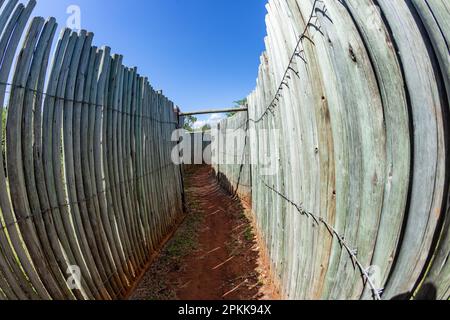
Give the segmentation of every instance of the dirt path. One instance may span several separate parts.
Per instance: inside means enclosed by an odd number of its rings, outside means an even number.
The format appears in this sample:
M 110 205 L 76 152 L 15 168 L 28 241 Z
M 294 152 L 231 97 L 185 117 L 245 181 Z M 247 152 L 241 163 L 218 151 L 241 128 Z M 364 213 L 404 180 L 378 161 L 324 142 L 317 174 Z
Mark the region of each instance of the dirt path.
M 189 300 L 236 300 L 275 299 L 276 295 L 271 287 L 260 257 L 252 228 L 246 216 L 247 211 L 239 200 L 234 199 L 218 186 L 210 167 L 206 166 L 198 166 L 189 170 L 186 176 L 186 198 L 189 213 L 185 221 L 147 273 L 133 295 L 131 299 L 144 300 L 168 300 L 172 299 Z

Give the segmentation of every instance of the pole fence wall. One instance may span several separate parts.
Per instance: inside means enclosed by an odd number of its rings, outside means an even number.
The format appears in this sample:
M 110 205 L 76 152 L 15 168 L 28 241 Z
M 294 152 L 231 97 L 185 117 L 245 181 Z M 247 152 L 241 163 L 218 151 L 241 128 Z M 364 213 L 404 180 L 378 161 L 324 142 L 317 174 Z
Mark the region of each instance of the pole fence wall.
M 246 132 L 248 117 L 248 112 L 240 112 L 233 116 L 224 120 L 215 128 L 217 133 L 213 135 L 211 143 L 213 156 L 212 161 L 213 168 L 221 186 L 225 188 L 230 193 L 241 198 L 250 205 L 252 201 L 252 185 L 250 167 L 250 143 L 249 138 Z
M 124 66 L 120 55 L 111 55 L 111 48 L 93 46 L 93 34 L 85 31 L 75 32 L 65 28 L 61 33 L 52 57 L 51 50 L 57 27 L 55 19 L 30 18 L 36 2 L 32 0 L 25 6 L 14 0 L 2 1 L 0 5 L 0 101 L 2 151 L 0 155 L 0 294 L 0 299 L 119 299 L 125 296 L 143 271 L 162 241 L 183 213 L 181 170 L 171 161 L 171 153 L 175 143 L 171 141 L 172 132 L 178 127 L 178 115 L 172 102 L 151 87 L 147 78 L 140 75 L 136 69 Z
M 256 89 L 248 96 L 249 118 L 240 128 L 247 128 L 250 142 L 252 193 L 253 210 L 262 236 L 269 253 L 275 276 L 280 283 L 285 297 L 291 299 L 351 299 L 429 298 L 448 299 L 450 295 L 450 240 L 448 199 L 449 165 L 449 75 L 450 9 L 447 2 L 427 0 L 396 1 L 384 0 L 268 0 L 266 51 L 262 54 Z M 257 161 L 271 157 L 276 165 L 276 172 L 268 174 L 265 166 Z M 219 124 L 221 130 L 234 129 L 240 115 Z M 232 181 L 238 179 L 235 172 L 218 169 L 219 174 Z

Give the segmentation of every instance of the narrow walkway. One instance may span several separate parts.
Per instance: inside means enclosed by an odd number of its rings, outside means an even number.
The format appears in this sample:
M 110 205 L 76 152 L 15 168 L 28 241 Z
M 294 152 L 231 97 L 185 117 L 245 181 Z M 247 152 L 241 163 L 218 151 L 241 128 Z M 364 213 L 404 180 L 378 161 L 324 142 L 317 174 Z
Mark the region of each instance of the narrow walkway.
M 186 198 L 188 209 L 188 216 L 173 238 L 167 245 L 145 276 L 133 295 L 131 299 L 140 300 L 254 300 L 276 299 L 266 271 L 261 260 L 253 230 L 246 214 L 248 212 L 239 200 L 234 199 L 219 187 L 210 167 L 206 166 L 197 166 L 189 169 L 186 175 Z

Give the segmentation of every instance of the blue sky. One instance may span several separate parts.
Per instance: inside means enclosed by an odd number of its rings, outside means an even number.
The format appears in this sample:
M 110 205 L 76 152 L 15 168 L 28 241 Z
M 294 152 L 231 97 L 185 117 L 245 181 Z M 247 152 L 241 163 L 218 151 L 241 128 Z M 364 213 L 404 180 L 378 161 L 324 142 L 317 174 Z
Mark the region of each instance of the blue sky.
M 124 63 L 129 66 L 137 66 L 141 74 L 148 76 L 155 89 L 162 89 L 164 93 L 185 111 L 204 109 L 230 107 L 233 101 L 244 98 L 255 87 L 260 55 L 264 49 L 265 23 L 265 0 L 94 0 L 39 0 L 34 14 L 46 17 L 55 16 L 61 27 L 65 26 L 69 16 L 66 12 L 69 5 L 78 5 L 81 10 L 81 27 L 95 33 L 94 43 L 99 46 L 107 44 L 113 51 L 124 55 Z M 207 116 L 199 119 L 205 122 Z

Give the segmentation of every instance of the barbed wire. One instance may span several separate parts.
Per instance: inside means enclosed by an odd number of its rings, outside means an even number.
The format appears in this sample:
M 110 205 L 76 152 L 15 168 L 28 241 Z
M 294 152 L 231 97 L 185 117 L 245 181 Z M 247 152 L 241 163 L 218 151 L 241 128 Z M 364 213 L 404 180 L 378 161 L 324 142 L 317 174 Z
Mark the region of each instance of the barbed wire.
M 45 97 L 54 99 L 57 101 L 62 101 L 72 103 L 74 104 L 74 109 L 77 104 L 82 105 L 79 107 L 83 107 L 83 105 L 88 105 L 88 107 L 93 107 L 111 111 L 127 116 L 140 118 L 147 119 L 160 124 L 167 124 L 174 125 L 178 126 L 178 122 L 172 121 L 167 121 L 161 120 L 151 116 L 135 113 L 131 113 L 127 112 L 107 106 L 107 104 L 101 104 L 85 101 L 74 99 L 62 97 L 54 95 L 41 91 L 37 90 L 33 88 L 25 87 L 24 86 L 6 82 L 0 82 L 0 86 L 9 87 L 16 89 L 20 89 L 34 93 L 36 95 L 41 95 Z M 4 92 L 8 94 L 12 94 L 12 90 L 5 90 Z
M 32 219 L 52 213 L 54 211 L 62 209 L 81 204 L 87 203 L 94 200 L 100 196 L 112 191 L 120 186 L 134 182 L 138 182 L 149 176 L 153 174 L 161 171 L 173 165 L 173 163 L 169 163 L 156 169 L 150 171 L 138 177 L 134 177 L 115 184 L 111 185 L 107 188 L 104 188 L 104 190 L 93 195 L 87 198 L 74 202 L 69 202 L 59 206 L 46 209 L 38 213 L 35 213 L 25 217 L 17 219 L 15 221 L 2 225 L 0 220 L 0 230 L 3 231 L 7 230 L 12 227 L 14 227 L 18 224 Z
M 263 179 L 259 176 L 257 176 L 264 186 L 279 196 L 287 202 L 292 206 L 302 215 L 312 219 L 317 226 L 321 225 L 321 224 L 325 226 L 332 236 L 337 238 L 341 246 L 347 251 L 351 258 L 354 265 L 356 265 L 360 271 L 364 281 L 370 286 L 373 296 L 375 300 L 381 300 L 381 296 L 384 290 L 376 287 L 371 278 L 369 274 L 370 271 L 362 265 L 358 258 L 358 249 L 352 248 L 341 234 L 329 223 L 324 219 L 316 215 L 311 212 L 304 210 L 303 206 L 296 203 L 280 192 L 273 186 L 271 186 Z
M 19 89 L 31 92 L 36 96 L 40 95 L 59 101 L 73 103 L 73 108 L 79 106 L 81 108 L 85 106 L 99 108 L 103 110 L 110 111 L 127 116 L 145 119 L 160 124 L 174 125 L 177 129 L 179 127 L 179 123 L 174 121 L 166 121 L 150 116 L 142 114 L 126 112 L 115 108 L 109 107 L 105 104 L 100 104 L 82 100 L 72 99 L 51 94 L 31 88 L 7 82 L 0 82 L 0 86 L 3 86 L 4 92 L 6 94 L 11 94 L 13 89 Z M 97 198 L 110 192 L 119 187 L 135 182 L 137 183 L 147 177 L 163 170 L 173 165 L 173 163 L 169 163 L 156 169 L 150 171 L 138 177 L 134 177 L 118 183 L 111 185 L 107 188 L 103 188 L 103 191 L 99 192 L 79 201 L 65 203 L 65 204 L 43 210 L 42 212 L 31 214 L 25 217 L 17 218 L 12 222 L 3 224 L 0 220 L 0 231 L 4 232 L 26 221 L 40 217 L 48 214 L 52 214 L 54 211 L 59 210 L 73 206 L 91 202 Z M 122 289 L 118 292 L 113 289 L 113 298 L 119 297 L 128 289 L 126 285 L 121 284 Z M 100 285 L 104 286 L 109 283 L 113 277 L 119 274 L 119 269 L 117 269 Z M 101 287 L 99 288 L 93 288 L 93 293 L 99 293 L 105 288 Z M 127 254 L 132 256 L 136 254 L 138 250 L 136 248 Z M 125 261 L 122 265 L 123 268 L 128 262 Z M 12 89 L 8 90 L 4 87 L 9 87 Z
M 0 231 L 4 232 L 10 228 L 15 227 L 20 223 L 33 219 L 37 217 L 43 217 L 44 215 L 53 213 L 54 211 L 80 204 L 87 203 L 94 200 L 118 187 L 134 182 L 138 182 L 151 175 L 161 171 L 173 165 L 173 163 L 169 163 L 162 166 L 138 177 L 131 178 L 113 185 L 85 199 L 79 201 L 67 203 L 59 206 L 47 209 L 41 212 L 30 215 L 29 216 L 17 219 L 13 222 L 2 225 L 0 221 Z M 119 274 L 119 270 L 117 267 L 115 271 L 104 280 L 101 285 L 104 286 L 109 283 L 113 277 Z M 121 296 L 124 291 L 128 289 L 126 286 L 122 286 L 122 289 L 118 293 L 114 292 L 115 297 L 111 298 L 117 298 Z M 94 288 L 90 290 L 93 293 L 99 293 L 106 288 L 100 287 L 102 288 Z M 138 249 L 137 248 L 127 253 L 129 256 L 133 256 L 137 253 Z M 125 261 L 125 262 L 120 265 L 123 267 L 129 262 Z
M 129 286 L 123 285 L 119 292 L 115 292 L 115 290 L 113 290 L 114 296 L 112 299 L 123 298 L 123 294 L 128 292 L 126 291 L 133 287 Z M 102 286 L 105 286 L 110 283 L 112 278 L 118 275 L 119 275 L 120 270 L 116 266 L 116 270 L 113 272 L 108 276 L 107 276 L 106 280 L 101 283 Z M 139 247 L 134 247 L 136 248 L 132 249 L 128 252 L 128 255 L 133 256 L 137 254 L 140 249 Z M 102 287 L 98 288 L 94 288 L 94 291 L 90 290 L 96 294 L 101 293 L 101 290 L 105 289 L 106 291 L 106 287 Z M 128 261 L 125 261 L 120 264 L 122 268 L 128 264 L 132 262 Z M 133 280 L 137 278 L 136 276 Z M 157 252 L 159 251 L 155 251 L 155 253 Z
M 313 40 L 307 36 L 310 27 L 313 27 L 322 34 L 321 29 L 315 25 L 318 19 L 317 15 L 315 14 L 318 10 L 326 15 L 327 10 L 325 5 L 322 0 L 315 0 L 313 6 L 312 10 L 305 27 L 302 33 L 299 37 L 298 41 L 292 54 L 279 86 L 272 100 L 260 117 L 257 120 L 248 118 L 242 125 L 235 129 L 236 131 L 244 128 L 247 132 L 249 129 L 248 124 L 251 122 L 256 124 L 262 121 L 268 115 L 274 113 L 274 108 L 277 107 L 282 96 L 282 92 L 286 86 L 290 90 L 289 82 L 292 78 L 290 74 L 291 72 L 299 78 L 299 72 L 293 67 L 296 57 L 307 63 L 306 58 L 301 55 L 305 52 L 299 48 L 305 38 L 314 44 Z M 351 247 L 344 238 L 332 225 L 322 218 L 312 213 L 304 210 L 303 206 L 296 203 L 280 192 L 274 187 L 266 183 L 261 177 L 257 176 L 264 186 L 282 198 L 292 206 L 302 215 L 312 219 L 317 226 L 324 225 L 333 237 L 337 238 L 340 244 L 348 253 L 354 265 L 358 267 L 364 280 L 370 287 L 375 300 L 381 300 L 381 296 L 384 290 L 377 288 L 370 277 L 369 272 L 358 259 L 358 250 Z M 317 8 L 319 3 L 323 5 L 321 9 Z M 313 18 L 316 18 L 316 22 L 312 24 Z
M 303 40 L 307 40 L 314 44 L 314 41 L 307 35 L 309 28 L 313 26 L 317 31 L 318 29 L 320 33 L 320 28 L 315 25 L 317 22 L 318 18 L 315 11 L 319 10 L 325 15 L 327 11 L 325 4 L 322 0 L 315 0 L 313 4 L 312 10 L 307 22 L 303 31 L 299 37 L 297 43 L 291 56 L 287 67 L 284 73 L 280 84 L 273 98 L 268 106 L 266 107 L 264 112 L 256 120 L 250 118 L 246 121 L 247 123 L 251 122 L 257 124 L 262 121 L 265 117 L 271 113 L 273 114 L 274 110 L 273 109 L 277 107 L 280 100 L 282 96 L 282 91 L 286 88 L 290 89 L 289 82 L 292 78 L 291 73 L 295 74 L 298 78 L 300 76 L 298 71 L 294 68 L 295 59 L 298 58 L 306 63 L 306 58 L 303 56 L 304 50 L 300 48 L 302 44 Z M 236 129 L 237 130 L 242 129 L 245 125 L 245 124 Z M 322 8 L 318 9 L 318 4 L 322 4 Z M 316 18 L 315 23 L 312 23 L 314 18 Z

